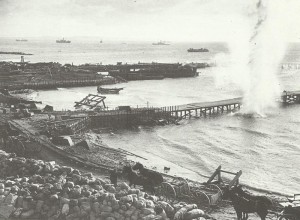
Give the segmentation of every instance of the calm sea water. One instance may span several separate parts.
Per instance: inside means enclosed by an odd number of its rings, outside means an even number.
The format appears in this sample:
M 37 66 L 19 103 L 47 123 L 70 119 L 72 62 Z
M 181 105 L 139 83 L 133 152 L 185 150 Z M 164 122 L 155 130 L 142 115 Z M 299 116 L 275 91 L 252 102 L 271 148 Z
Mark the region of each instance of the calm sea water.
M 300 181 L 299 169 L 300 165 L 300 104 L 288 107 L 277 108 L 265 117 L 247 117 L 231 114 L 213 118 L 185 120 L 178 126 L 173 125 L 153 128 L 141 127 L 130 130 L 122 130 L 102 135 L 104 142 L 115 148 L 123 148 L 142 156 L 149 160 L 138 159 L 142 162 L 161 171 L 165 165 L 171 168 L 170 173 L 201 181 L 205 181 L 208 176 L 221 164 L 225 170 L 236 171 L 243 170 L 241 182 L 254 188 L 288 194 L 299 193 Z M 35 54 L 31 56 L 25 56 L 25 59 L 34 62 L 50 61 L 79 64 L 86 63 L 115 63 L 119 61 L 126 62 L 200 62 L 205 61 L 214 62 L 214 56 L 219 53 L 228 53 L 225 44 L 219 43 L 174 43 L 169 46 L 153 46 L 149 43 L 130 43 L 124 44 L 113 42 L 100 44 L 95 41 L 74 41 L 70 44 L 56 44 L 54 40 L 41 40 L 33 39 L 27 42 L 16 42 L 11 39 L 0 39 L 0 51 L 19 51 Z M 199 76 L 195 78 L 175 79 L 167 79 L 155 81 L 141 81 L 125 83 L 119 86 L 126 88 L 118 95 L 107 95 L 106 103 L 110 107 L 115 107 L 119 105 L 144 106 L 163 106 L 205 101 L 211 101 L 242 96 L 241 92 L 235 85 L 225 85 L 216 87 L 215 77 L 219 68 L 207 68 L 200 71 Z M 72 88 L 49 91 L 40 91 L 32 93 L 29 97 L 47 104 L 54 105 L 57 110 L 64 109 L 73 109 L 74 102 L 83 98 L 90 93 L 96 93 L 96 87 L 87 87 L 83 88 Z M 300 70 L 285 70 L 279 72 L 278 76 L 282 90 L 300 90 Z M 284 61 L 289 62 L 300 62 L 300 44 L 291 44 L 288 49 Z M 190 47 L 205 47 L 210 49 L 211 53 L 187 53 L 186 49 Z M 0 60 L 19 60 L 19 56 L 0 55 Z

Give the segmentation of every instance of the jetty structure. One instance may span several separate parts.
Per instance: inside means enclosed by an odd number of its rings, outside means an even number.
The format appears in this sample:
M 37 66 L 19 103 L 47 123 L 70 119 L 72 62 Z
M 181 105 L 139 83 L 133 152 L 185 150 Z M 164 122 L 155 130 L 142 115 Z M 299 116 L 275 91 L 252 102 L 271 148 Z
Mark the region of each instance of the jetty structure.
M 25 62 L 24 56 L 21 57 L 21 62 L 0 62 L 0 88 L 6 88 L 10 90 L 31 89 L 53 89 L 67 87 L 94 86 L 113 84 L 120 82 L 126 82 L 132 80 L 160 80 L 166 78 L 197 77 L 198 75 L 197 69 L 208 67 L 207 65 L 194 64 L 166 63 L 149 63 L 123 64 L 120 62 L 115 65 L 89 64 L 79 65 L 67 64 L 63 65 L 59 63 L 52 62 L 46 63 L 33 63 Z
M 243 97 L 211 102 L 203 102 L 172 106 L 158 107 L 140 107 L 120 106 L 114 109 L 108 109 L 105 105 L 100 107 L 100 109 L 105 109 L 105 111 L 99 111 L 94 114 L 90 114 L 91 122 L 90 126 L 93 128 L 123 128 L 141 125 L 163 125 L 173 123 L 177 124 L 181 119 L 204 118 L 239 111 L 242 105 Z M 300 91 L 291 91 L 287 92 L 283 92 L 279 100 L 283 105 L 300 104 Z

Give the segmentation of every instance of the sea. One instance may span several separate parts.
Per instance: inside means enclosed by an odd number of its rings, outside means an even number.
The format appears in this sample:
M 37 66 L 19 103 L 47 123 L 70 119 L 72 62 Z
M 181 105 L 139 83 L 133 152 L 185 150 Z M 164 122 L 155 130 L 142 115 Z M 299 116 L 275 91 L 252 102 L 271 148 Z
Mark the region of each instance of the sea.
M 170 168 L 169 174 L 180 176 L 204 183 L 220 164 L 224 170 L 235 172 L 242 170 L 241 183 L 250 188 L 263 191 L 288 195 L 299 193 L 300 185 L 300 105 L 292 105 L 287 107 L 278 106 L 263 117 L 259 116 L 246 116 L 242 114 L 230 114 L 205 118 L 193 118 L 189 120 L 182 120 L 179 125 L 171 125 L 151 127 L 140 127 L 124 130 L 117 130 L 101 134 L 104 143 L 114 148 L 120 148 L 141 156 L 133 159 L 141 162 L 153 169 L 163 172 L 164 167 Z M 71 39 L 71 44 L 61 44 L 55 43 L 55 39 L 46 39 L 32 38 L 25 42 L 16 42 L 15 39 L 0 38 L 0 51 L 26 52 L 34 55 L 25 56 L 25 61 L 33 62 L 54 62 L 79 64 L 90 63 L 115 64 L 119 62 L 125 63 L 148 62 L 176 63 L 205 62 L 212 63 L 212 67 L 198 70 L 200 76 L 193 78 L 169 79 L 145 81 L 135 81 L 119 84 L 114 86 L 124 88 L 119 95 L 106 95 L 106 105 L 112 109 L 120 105 L 126 105 L 143 107 L 148 106 L 158 107 L 200 102 L 207 102 L 243 96 L 242 90 L 239 86 L 232 83 L 219 83 L 218 74 L 219 69 L 217 56 L 230 53 L 226 43 L 218 42 L 204 42 L 200 43 L 190 42 L 172 42 L 168 45 L 155 46 L 150 42 L 108 42 L 99 43 L 100 39 L 83 38 Z M 32 99 L 41 101 L 45 104 L 53 105 L 56 110 L 74 109 L 74 103 L 89 94 L 97 94 L 96 87 L 83 87 L 81 88 L 60 88 L 56 90 L 36 91 L 28 96 Z M 283 90 L 300 90 L 300 69 L 292 68 L 278 68 L 279 87 Z M 300 43 L 290 43 L 287 48 L 282 63 L 300 63 Z M 13 55 L 0 55 L 0 61 L 19 61 L 21 56 Z M 187 48 L 209 48 L 209 53 L 188 53 Z M 224 179 L 230 180 L 234 176 L 223 174 Z

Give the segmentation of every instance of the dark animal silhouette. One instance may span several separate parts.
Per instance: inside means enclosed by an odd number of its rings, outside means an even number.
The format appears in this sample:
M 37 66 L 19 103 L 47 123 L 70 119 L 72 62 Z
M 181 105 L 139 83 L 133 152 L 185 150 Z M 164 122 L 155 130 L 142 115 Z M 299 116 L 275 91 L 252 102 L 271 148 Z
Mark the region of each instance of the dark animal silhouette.
M 268 198 L 264 196 L 255 196 L 248 193 L 244 191 L 239 187 L 236 186 L 230 189 L 228 188 L 227 187 L 224 191 L 223 197 L 224 199 L 229 198 L 232 202 L 234 208 L 236 212 L 238 220 L 247 220 L 248 218 L 248 213 L 255 213 L 255 212 L 260 216 L 261 220 L 265 220 L 266 217 L 268 213 L 268 209 L 272 206 L 272 201 Z
M 149 191 L 152 193 L 154 193 L 155 192 L 154 187 L 152 180 L 147 178 L 147 177 L 140 175 L 139 175 L 134 171 L 133 171 L 131 166 L 128 165 L 123 167 L 123 174 L 127 175 L 128 180 L 129 182 L 129 186 L 135 185 L 134 186 L 135 188 L 137 184 L 138 185 L 143 186 L 144 190 Z
M 155 171 L 150 170 L 145 168 L 144 167 L 141 163 L 137 162 L 132 168 L 134 170 L 139 170 L 139 171 L 141 175 L 146 177 L 151 180 L 152 180 L 152 183 L 156 186 L 160 185 L 163 181 L 163 178 L 161 174 Z

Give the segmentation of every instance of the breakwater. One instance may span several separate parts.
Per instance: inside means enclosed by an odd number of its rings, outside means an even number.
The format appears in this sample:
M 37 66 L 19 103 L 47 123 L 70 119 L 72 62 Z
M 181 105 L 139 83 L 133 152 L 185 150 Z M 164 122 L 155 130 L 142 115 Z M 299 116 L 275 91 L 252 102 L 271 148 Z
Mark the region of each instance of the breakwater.
M 67 64 L 63 65 L 59 63 L 33 63 L 25 62 L 23 56 L 22 57 L 21 62 L 0 62 L 0 87 L 12 90 L 15 89 L 54 89 L 60 87 L 78 87 L 111 84 L 118 82 L 126 82 L 132 80 L 155 80 L 167 78 L 171 78 L 194 77 L 198 75 L 197 68 L 193 65 L 186 65 L 178 63 L 145 63 L 131 64 L 103 65 L 99 64 L 95 65 L 89 64 L 76 66 L 72 64 Z
M 70 80 L 66 80 L 46 81 L 35 82 L 19 83 L 0 83 L 0 87 L 10 90 L 31 89 L 38 89 L 42 90 L 47 89 L 53 89 L 71 87 L 77 87 L 94 86 L 101 85 L 114 84 L 118 82 L 119 81 L 114 78 L 106 78 L 102 79 L 88 79 Z

